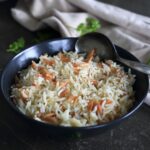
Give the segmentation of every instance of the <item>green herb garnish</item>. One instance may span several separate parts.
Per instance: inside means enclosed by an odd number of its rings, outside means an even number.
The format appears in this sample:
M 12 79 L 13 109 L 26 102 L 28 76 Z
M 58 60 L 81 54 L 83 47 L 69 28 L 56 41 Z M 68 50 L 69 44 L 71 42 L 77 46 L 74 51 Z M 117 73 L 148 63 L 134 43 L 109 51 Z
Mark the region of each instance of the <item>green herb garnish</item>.
M 10 44 L 7 50 L 7 52 L 11 52 L 16 54 L 20 52 L 22 48 L 24 48 L 25 45 L 25 41 L 23 37 L 18 38 L 17 40 Z
M 16 54 L 20 52 L 22 48 L 23 49 L 25 47 L 25 43 L 26 43 L 24 38 L 22 37 L 19 38 L 15 41 L 10 44 L 7 50 L 7 52 L 10 52 Z M 42 30 L 44 31 L 39 31 L 35 33 L 35 38 L 32 40 L 31 41 L 29 44 L 29 45 L 32 44 L 36 44 L 46 40 L 50 39 L 51 37 L 48 31 L 46 30 Z
M 150 64 L 150 58 L 147 63 L 149 66 Z
M 51 36 L 50 36 L 49 32 L 45 31 L 38 31 L 36 34 L 36 38 L 35 38 L 31 41 L 34 43 L 39 43 L 44 41 L 50 39 Z
M 96 19 L 94 18 L 87 18 L 86 21 L 86 23 L 83 23 L 79 24 L 76 30 L 81 33 L 79 34 L 82 35 L 90 32 L 94 32 L 98 30 L 101 26 L 100 22 Z

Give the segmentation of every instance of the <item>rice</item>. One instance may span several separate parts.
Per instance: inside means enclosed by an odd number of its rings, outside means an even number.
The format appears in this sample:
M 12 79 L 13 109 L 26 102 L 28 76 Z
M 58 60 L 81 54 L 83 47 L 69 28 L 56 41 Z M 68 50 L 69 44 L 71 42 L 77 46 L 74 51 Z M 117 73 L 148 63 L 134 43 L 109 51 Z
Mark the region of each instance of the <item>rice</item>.
M 132 75 L 130 69 L 126 73 L 123 67 L 112 61 L 111 60 L 101 61 L 96 56 L 94 59 L 94 50 L 90 52 L 85 59 L 83 56 L 73 52 L 62 52 L 52 57 L 45 54 L 41 56 L 38 63 L 32 61 L 31 65 L 27 66 L 29 67 L 19 72 L 19 76 L 16 76 L 15 84 L 11 87 L 11 96 L 16 104 L 20 111 L 34 119 L 52 124 L 66 126 L 85 126 L 101 124 L 108 122 L 117 118 L 127 113 L 132 106 L 135 98 L 134 97 L 133 85 L 135 81 L 135 75 Z

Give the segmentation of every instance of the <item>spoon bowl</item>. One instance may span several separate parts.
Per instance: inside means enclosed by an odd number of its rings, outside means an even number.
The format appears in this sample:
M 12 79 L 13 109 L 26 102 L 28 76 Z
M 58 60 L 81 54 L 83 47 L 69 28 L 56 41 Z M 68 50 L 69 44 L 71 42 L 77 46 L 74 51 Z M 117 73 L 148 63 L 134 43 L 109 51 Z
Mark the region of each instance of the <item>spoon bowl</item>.
M 150 69 L 149 65 L 143 64 L 138 62 L 125 59 L 121 58 L 118 54 L 113 43 L 111 42 L 109 38 L 104 35 L 100 33 L 92 32 L 93 33 L 89 33 L 82 36 L 78 39 L 75 45 L 75 49 L 77 53 L 86 53 L 92 50 L 92 49 L 96 49 L 96 55 L 100 57 L 100 60 L 106 60 L 110 59 L 116 61 L 116 60 L 126 65 L 131 68 L 144 73 L 146 74 L 150 74 Z
M 79 38 L 76 43 L 75 46 L 75 48 L 76 52 L 81 53 L 86 53 L 92 50 L 93 48 L 96 49 L 96 55 L 100 57 L 102 61 L 103 60 L 108 59 L 116 60 L 117 58 L 116 53 L 117 55 L 117 52 L 114 46 L 110 40 L 104 35 L 99 33 L 93 32 L 91 33 L 89 33 L 84 35 L 80 37 Z

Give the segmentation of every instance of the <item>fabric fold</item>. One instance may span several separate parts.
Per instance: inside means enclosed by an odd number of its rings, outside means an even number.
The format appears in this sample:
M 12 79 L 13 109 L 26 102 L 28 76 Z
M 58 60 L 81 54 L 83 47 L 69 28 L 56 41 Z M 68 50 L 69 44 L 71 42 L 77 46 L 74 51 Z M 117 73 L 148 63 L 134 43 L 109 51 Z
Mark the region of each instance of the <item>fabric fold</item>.
M 12 8 L 11 11 L 13 18 L 19 23 L 26 28 L 31 31 L 35 31 L 45 27 L 49 26 L 56 30 L 60 32 L 63 37 L 77 37 L 82 34 L 77 30 L 78 26 L 82 24 L 86 24 L 87 18 L 93 18 L 98 20 L 101 24 L 101 28 L 96 31 L 107 35 L 113 42 L 113 43 L 129 51 L 143 62 L 146 63 L 150 58 L 150 33 L 149 35 L 150 27 L 150 18 L 139 14 L 136 14 L 130 11 L 108 4 L 103 3 L 99 1 L 93 0 L 35 0 L 19 0 L 15 8 Z M 150 104 L 150 91 L 145 101 L 148 104 Z
M 118 7 L 107 4 L 105 4 L 101 2 L 94 0 L 75 0 L 77 1 L 71 0 L 67 0 L 71 3 L 77 7 L 78 7 L 84 10 L 85 11 L 90 13 L 104 20 L 109 22 L 126 28 L 132 31 L 148 37 L 150 37 L 150 34 L 146 31 L 149 31 L 150 29 L 150 18 L 142 16 L 126 10 L 122 9 Z

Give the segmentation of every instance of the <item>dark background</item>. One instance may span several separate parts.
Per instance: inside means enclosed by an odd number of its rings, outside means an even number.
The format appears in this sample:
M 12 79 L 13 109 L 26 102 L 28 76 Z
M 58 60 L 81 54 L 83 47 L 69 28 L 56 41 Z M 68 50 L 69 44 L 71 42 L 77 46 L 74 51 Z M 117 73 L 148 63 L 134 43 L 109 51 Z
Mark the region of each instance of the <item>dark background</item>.
M 0 96 L 0 150 L 62 150 L 122 150 L 149 150 L 150 144 L 150 107 L 144 104 L 143 105 L 140 110 L 127 120 L 122 123 L 113 129 L 107 131 L 101 134 L 89 137 L 81 138 L 74 137 L 57 139 L 52 137 L 49 135 L 42 135 L 35 133 L 33 129 L 21 121 L 5 102 L 2 96 Z M 5 2 L 0 2 L 0 68 L 2 69 L 5 65 L 14 55 L 5 51 L 10 43 L 21 36 L 25 38 L 28 46 L 32 43 L 29 42 L 34 38 L 36 33 L 33 33 L 27 30 L 14 21 L 10 13 L 10 8 L 14 6 L 16 1 L 14 0 L 8 0 Z M 149 11 L 150 1 L 148 0 L 101 0 L 101 1 L 113 4 L 121 7 L 150 17 L 150 9 Z M 50 35 L 50 38 L 60 37 L 59 33 L 49 28 L 48 31 Z

